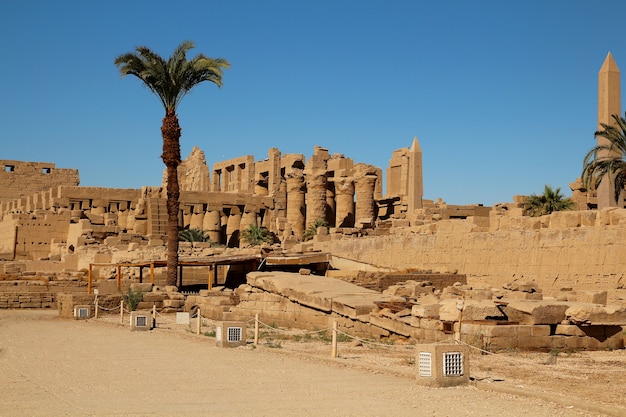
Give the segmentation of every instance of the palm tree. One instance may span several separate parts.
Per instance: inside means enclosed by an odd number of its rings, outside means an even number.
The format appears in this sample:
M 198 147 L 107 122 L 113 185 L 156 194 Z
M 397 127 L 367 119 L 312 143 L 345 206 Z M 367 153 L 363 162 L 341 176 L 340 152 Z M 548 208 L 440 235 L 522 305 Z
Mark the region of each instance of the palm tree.
M 192 242 L 211 242 L 207 232 L 201 229 L 197 228 L 191 228 L 189 229 L 184 229 L 179 231 L 179 241 Z
M 544 193 L 540 195 L 533 194 L 528 197 L 525 203 L 524 213 L 532 217 L 537 217 L 543 215 L 549 214 L 555 211 L 571 210 L 575 203 L 569 198 L 564 198 L 559 187 L 553 190 L 551 186 L 545 184 L 544 189 Z
M 611 115 L 616 123 L 613 125 L 601 124 L 602 130 L 596 131 L 594 136 L 605 139 L 604 143 L 598 145 L 591 149 L 585 157 L 583 167 L 582 178 L 583 184 L 587 190 L 593 190 L 597 188 L 603 178 L 608 177 L 613 179 L 615 195 L 614 198 L 617 203 L 626 184 L 626 119 L 617 115 Z
M 221 58 L 210 58 L 200 54 L 188 61 L 185 54 L 195 46 L 192 41 L 185 41 L 178 46 L 167 61 L 145 46 L 136 47 L 134 52 L 121 55 L 115 58 L 114 62 L 122 76 L 132 75 L 140 79 L 159 99 L 165 108 L 165 116 L 162 121 L 161 132 L 163 140 L 163 149 L 161 157 L 166 166 L 167 180 L 167 211 L 168 215 L 167 226 L 167 285 L 176 285 L 178 264 L 178 235 L 179 189 L 177 169 L 181 161 L 180 142 L 181 131 L 176 110 L 182 99 L 192 88 L 204 81 L 209 81 L 221 88 L 223 70 L 229 68 L 229 62 Z
M 252 224 L 246 229 L 241 232 L 241 238 L 251 246 L 258 246 L 264 243 L 270 244 L 273 243 L 273 237 L 270 232 L 266 228 L 262 227 Z
M 328 226 L 326 220 L 322 219 L 317 219 L 314 223 L 309 225 L 305 231 L 303 235 L 303 239 L 306 240 L 304 241 L 313 239 L 314 236 L 317 235 L 318 229 L 320 227 L 326 227 Z

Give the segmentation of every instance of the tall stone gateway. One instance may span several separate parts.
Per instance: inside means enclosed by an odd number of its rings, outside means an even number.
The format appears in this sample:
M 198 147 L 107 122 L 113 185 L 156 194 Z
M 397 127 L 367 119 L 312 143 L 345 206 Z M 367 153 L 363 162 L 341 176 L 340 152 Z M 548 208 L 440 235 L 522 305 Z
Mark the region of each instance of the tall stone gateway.
M 610 52 L 609 52 L 599 72 L 598 83 L 598 130 L 602 129 L 601 124 L 614 125 L 613 115 L 621 116 L 620 81 L 620 72 Z M 610 176 L 603 179 L 597 189 L 597 208 L 600 209 L 607 207 L 622 207 L 624 203 L 615 200 L 614 176 Z M 598 145 L 607 144 L 611 143 L 607 139 L 598 137 Z

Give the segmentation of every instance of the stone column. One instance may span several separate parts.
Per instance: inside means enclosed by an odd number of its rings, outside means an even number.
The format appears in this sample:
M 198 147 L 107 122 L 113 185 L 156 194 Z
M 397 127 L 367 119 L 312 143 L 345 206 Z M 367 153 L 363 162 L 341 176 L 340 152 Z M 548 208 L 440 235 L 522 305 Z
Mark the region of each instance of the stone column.
M 220 212 L 217 210 L 207 210 L 203 220 L 203 228 L 208 234 L 209 239 L 213 242 L 217 243 L 221 243 L 220 238 L 221 225 Z
M 326 220 L 327 196 L 327 177 L 322 174 L 306 174 L 306 225 L 314 224 L 319 219 Z
M 293 170 L 295 171 L 286 175 L 287 195 L 287 221 L 290 225 L 294 234 L 298 239 L 302 239 L 305 227 L 305 187 L 303 175 L 301 171 Z
M 239 239 L 241 219 L 242 218 L 240 209 L 237 207 L 233 207 L 228 218 L 226 230 L 227 240 L 227 247 L 239 247 Z
M 240 227 L 240 233 L 247 229 L 251 226 L 257 226 L 257 217 L 255 211 L 250 211 L 246 208 L 241 218 Z M 240 238 L 240 242 L 239 246 L 244 247 L 249 243 Z
M 373 226 L 377 216 L 376 203 L 374 197 L 377 176 L 368 174 L 355 178 L 356 190 L 356 203 L 355 226 L 358 227 L 368 227 Z
M 354 195 L 355 189 L 353 179 L 349 177 L 334 178 L 335 190 L 336 218 L 335 223 L 335 227 L 354 227 Z
M 328 226 L 334 227 L 335 225 L 336 212 L 335 191 L 335 186 L 333 182 L 327 179 L 326 194 L 326 221 Z
M 197 229 L 204 230 L 203 228 L 204 214 L 203 206 L 198 204 L 197 204 L 193 206 L 192 211 L 189 228 L 191 229 L 195 228 Z

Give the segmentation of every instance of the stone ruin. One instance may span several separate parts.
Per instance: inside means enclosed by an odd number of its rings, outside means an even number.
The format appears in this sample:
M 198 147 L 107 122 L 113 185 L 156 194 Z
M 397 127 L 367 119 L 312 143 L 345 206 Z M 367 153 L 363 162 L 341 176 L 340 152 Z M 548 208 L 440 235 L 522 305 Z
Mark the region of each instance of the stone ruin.
M 164 312 L 198 309 L 218 320 L 246 320 L 255 314 L 278 325 L 308 329 L 327 328 L 331 319 L 337 319 L 341 329 L 356 335 L 431 343 L 455 337 L 486 349 L 522 348 L 527 349 L 623 348 L 626 268 L 626 210 L 620 202 L 609 204 L 607 190 L 584 190 L 579 180 L 571 185 L 578 210 L 533 218 L 524 215 L 524 195 L 492 207 L 451 205 L 440 199 L 432 201 L 423 199 L 422 152 L 416 138 L 409 147 L 393 151 L 386 173 L 386 193 L 382 193 L 382 169 L 357 162 L 317 146 L 309 160 L 300 154 L 283 154 L 271 147 L 266 160 L 256 161 L 251 155 L 207 165 L 203 152 L 196 147 L 178 169 L 181 188 L 179 227 L 204 229 L 214 243 L 180 243 L 180 259 L 205 262 L 185 272 L 185 283 L 207 288 L 185 295 L 177 288 L 163 288 L 164 272 L 153 266 L 165 257 L 166 210 L 164 186 L 133 189 L 81 187 L 77 170 L 56 168 L 55 164 L 2 160 L 0 182 L 0 308 L 58 308 L 67 315 L 68 306 L 93 303 L 92 285 L 99 290 L 99 301 L 110 306 L 120 302 L 120 289 L 135 288 L 144 292 L 144 308 L 155 305 Z M 599 122 L 605 123 L 609 114 L 617 114 L 616 66 L 610 62 L 600 71 Z M 243 248 L 238 235 L 251 224 L 268 228 L 276 243 L 260 248 Z M 328 225 L 306 241 L 304 231 L 321 219 Z M 243 254 L 253 260 L 246 264 L 234 261 Z M 282 258 L 271 269 L 271 256 Z M 324 260 L 311 264 L 309 254 Z M 141 274 L 150 267 L 150 282 Z M 128 266 L 141 261 L 143 266 Z

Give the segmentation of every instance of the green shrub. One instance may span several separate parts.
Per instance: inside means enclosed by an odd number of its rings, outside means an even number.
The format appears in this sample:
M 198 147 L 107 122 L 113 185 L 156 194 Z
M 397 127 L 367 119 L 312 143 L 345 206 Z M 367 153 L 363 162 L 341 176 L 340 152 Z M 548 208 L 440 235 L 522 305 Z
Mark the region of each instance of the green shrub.
M 134 292 L 129 288 L 127 292 L 122 294 L 122 298 L 126 307 L 130 311 L 136 311 L 138 304 L 142 301 L 143 297 L 143 292 L 137 291 L 139 292 Z

